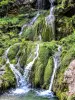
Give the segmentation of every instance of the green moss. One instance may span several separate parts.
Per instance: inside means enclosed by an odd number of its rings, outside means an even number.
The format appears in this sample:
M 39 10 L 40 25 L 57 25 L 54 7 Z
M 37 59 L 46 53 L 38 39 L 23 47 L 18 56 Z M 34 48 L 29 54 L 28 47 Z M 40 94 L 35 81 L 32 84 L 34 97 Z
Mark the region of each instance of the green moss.
M 4 52 L 3 48 L 0 48 L 0 56 L 2 56 Z
M 38 87 L 44 88 L 48 89 L 50 77 L 52 72 L 52 64 L 53 66 L 52 58 L 49 58 L 53 56 L 52 55 L 54 54 L 54 50 L 55 51 L 57 46 L 56 45 L 54 41 L 50 43 L 41 43 L 40 45 L 39 56 L 37 60 L 35 62 L 32 69 L 32 77 L 31 75 L 32 80 L 31 78 L 32 84 L 33 86 Z M 50 67 L 49 65 L 50 63 Z
M 35 56 L 36 48 L 37 44 L 32 42 L 31 44 L 29 41 L 27 48 L 27 60 L 26 64 L 27 64 L 33 60 Z
M 65 93 L 67 92 L 63 92 L 61 93 L 59 89 L 59 92 L 57 94 L 58 97 L 61 97 L 58 99 L 63 100 L 67 100 L 68 98 L 67 94 Z
M 44 41 L 52 41 L 50 40 L 54 39 L 54 37 L 52 33 L 52 29 L 51 26 L 47 26 L 45 20 L 45 15 L 43 14 L 41 15 L 40 15 L 37 19 L 33 24 L 33 25 L 25 28 L 23 34 L 23 38 L 24 36 L 26 40 L 39 40 L 38 36 L 41 34 L 43 42 Z
M 53 89 L 55 93 L 56 91 L 56 93 L 60 100 L 68 100 L 67 95 L 68 94 L 66 94 L 68 90 L 68 86 L 66 82 L 65 84 L 64 78 L 64 74 L 66 70 L 67 69 L 69 64 L 70 64 L 71 61 L 75 59 L 75 48 L 74 50 L 75 44 L 75 37 L 74 39 L 75 34 L 73 34 L 61 40 L 62 48 L 61 62 L 59 69 L 58 68 L 57 72 L 54 82 Z
M 56 28 L 57 34 L 56 35 L 56 39 L 58 39 L 58 40 L 71 34 L 72 34 L 73 30 L 74 32 L 74 27 L 72 23 L 73 17 L 67 18 L 69 17 L 61 17 L 63 18 L 58 18 L 56 21 Z
M 47 86 L 46 89 L 50 88 L 48 87 L 50 82 L 50 79 L 52 74 L 53 66 L 53 62 L 52 58 L 49 58 L 47 65 L 45 69 L 44 76 L 44 86 L 42 87 Z
M 12 64 L 17 64 L 17 59 L 13 59 L 9 62 Z
M 23 34 L 23 38 L 24 36 L 26 40 L 38 40 L 38 35 L 41 34 L 43 26 L 42 21 L 43 23 L 44 17 L 45 16 L 40 15 L 33 24 L 33 25 L 25 28 Z
M 39 52 L 39 56 L 37 60 L 34 65 L 35 70 L 34 71 L 35 74 L 34 81 L 35 86 L 39 87 L 43 84 L 43 80 L 44 70 L 49 58 L 49 51 L 47 47 L 41 45 L 40 48 Z M 42 78 L 41 79 L 41 77 L 42 77 Z
M 5 67 L 5 72 L 1 78 L 0 79 L 2 80 L 1 89 L 3 91 L 7 90 L 8 88 L 15 87 L 16 83 L 15 77 L 13 73 L 9 67 L 8 63 Z
M 19 49 L 19 45 L 15 44 L 17 45 L 13 45 L 10 49 L 8 54 L 8 58 L 11 60 L 15 58 Z
M 32 26 L 30 26 L 30 28 L 29 26 L 23 34 L 23 38 L 24 36 L 26 40 L 33 40 L 34 32 L 34 30 Z
M 8 3 L 12 3 L 16 0 L 3 0 L 0 2 L 0 6 L 7 5 Z
M 6 62 L 6 60 L 4 58 L 0 57 L 0 65 L 4 65 Z
M 3 17 L 5 18 L 0 18 L 0 27 L 4 26 L 9 25 L 9 26 L 13 24 L 15 25 L 15 24 L 19 23 L 19 18 L 17 17 Z
M 59 97 L 60 98 L 61 97 L 63 92 L 67 93 L 66 92 L 68 91 L 68 86 L 66 82 L 65 84 L 64 78 L 64 74 L 69 64 L 73 59 L 74 61 L 75 55 L 74 57 L 75 53 L 74 47 L 75 47 L 75 46 L 72 46 L 73 47 L 69 50 L 68 50 L 66 54 L 64 54 L 64 56 L 61 61 L 60 69 L 58 69 L 57 74 L 54 81 L 54 91 L 56 91 L 56 92 Z M 60 90 L 60 95 L 58 95 L 58 94 Z M 65 100 L 67 99 L 59 99 L 61 100 Z M 67 94 L 65 94 L 65 95 L 66 95 Z M 65 97 L 64 96 L 64 98 L 65 98 Z
M 43 41 L 50 41 L 54 39 L 54 36 L 52 31 L 52 27 L 45 24 L 47 22 L 45 22 L 43 26 L 42 37 Z
M 39 61 L 36 61 L 38 62 L 34 65 L 39 67 L 36 67 L 35 72 L 35 76 L 34 81 L 35 87 L 41 87 L 41 86 L 43 83 L 43 76 L 44 68 L 43 64 Z
M 20 66 L 24 68 L 25 64 L 26 64 L 27 56 L 27 42 L 23 41 L 22 44 L 21 44 L 18 52 L 17 55 L 20 61 L 18 62 L 20 62 Z
M 75 100 L 75 95 L 73 94 L 74 95 L 69 96 L 67 100 Z
M 46 46 L 42 46 L 40 49 L 39 54 L 40 62 L 45 66 L 46 65 L 48 60 L 47 60 L 49 57 L 49 50 Z

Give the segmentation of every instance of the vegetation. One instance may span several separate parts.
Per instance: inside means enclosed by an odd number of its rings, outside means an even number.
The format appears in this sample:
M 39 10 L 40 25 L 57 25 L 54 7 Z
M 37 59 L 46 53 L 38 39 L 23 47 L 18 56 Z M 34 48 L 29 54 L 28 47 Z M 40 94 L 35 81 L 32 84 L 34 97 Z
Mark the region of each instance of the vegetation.
M 67 99 L 67 93 L 69 90 L 68 85 L 65 81 L 64 83 L 64 74 L 67 69 L 70 62 L 75 59 L 75 1 L 73 0 L 59 0 L 55 1 L 56 6 L 55 9 L 55 18 L 56 16 L 55 25 L 55 34 L 53 35 L 51 26 L 47 25 L 45 21 L 45 19 L 49 14 L 49 10 L 42 10 L 39 12 L 40 14 L 35 22 L 31 25 L 29 24 L 33 18 L 37 15 L 38 12 L 35 6 L 35 5 L 34 1 L 31 5 L 29 2 L 25 4 L 20 0 L 0 0 L 0 74 L 0 93 L 3 92 L 8 89 L 16 86 L 16 80 L 14 75 L 9 66 L 9 64 L 6 64 L 5 52 L 10 46 L 10 49 L 7 56 L 9 59 L 11 64 L 14 64 L 17 69 L 23 74 L 24 73 L 24 69 L 28 63 L 32 61 L 35 56 L 35 49 L 37 44 L 41 45 L 40 46 L 39 51 L 39 55 L 34 64 L 32 67 L 30 75 L 30 81 L 33 87 L 38 88 L 48 89 L 51 77 L 53 70 L 54 63 L 53 60 L 53 56 L 54 54 L 57 50 L 58 45 L 61 45 L 62 47 L 61 60 L 60 67 L 59 67 L 55 76 L 54 82 L 53 85 L 53 90 L 56 94 L 60 100 L 73 100 L 75 99 L 75 95 L 70 96 L 69 95 Z M 21 30 L 23 25 L 27 24 L 25 25 L 28 25 L 21 31 L 23 32 L 21 36 L 19 34 Z M 39 35 L 41 35 L 42 39 L 43 40 L 39 41 Z M 19 61 L 19 67 L 18 64 L 17 64 Z

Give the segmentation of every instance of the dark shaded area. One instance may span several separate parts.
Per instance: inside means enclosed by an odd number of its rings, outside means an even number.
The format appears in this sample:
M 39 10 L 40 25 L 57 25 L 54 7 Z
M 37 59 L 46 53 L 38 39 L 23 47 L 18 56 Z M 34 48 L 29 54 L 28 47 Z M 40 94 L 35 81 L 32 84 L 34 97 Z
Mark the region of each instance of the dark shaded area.
M 38 0 L 33 4 L 33 6 L 34 8 L 39 9 L 49 9 L 50 8 L 50 4 L 49 0 L 39 0 L 39 3 Z
M 49 0 L 44 0 L 43 8 L 46 9 L 50 9 L 50 4 Z
M 64 16 L 71 17 L 74 15 L 75 15 L 75 7 L 70 7 L 72 8 L 68 10 L 64 15 Z

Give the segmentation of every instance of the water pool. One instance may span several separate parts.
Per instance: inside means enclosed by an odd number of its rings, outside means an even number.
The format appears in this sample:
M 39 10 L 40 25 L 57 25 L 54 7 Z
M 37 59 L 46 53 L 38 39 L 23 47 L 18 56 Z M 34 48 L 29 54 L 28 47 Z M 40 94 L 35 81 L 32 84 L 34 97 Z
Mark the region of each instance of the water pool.
M 14 94 L 7 94 L 7 93 L 0 96 L 0 100 L 58 100 L 56 97 L 50 98 L 45 97 L 41 97 L 37 95 L 36 94 L 34 91 L 31 91 L 26 94 L 12 95 Z

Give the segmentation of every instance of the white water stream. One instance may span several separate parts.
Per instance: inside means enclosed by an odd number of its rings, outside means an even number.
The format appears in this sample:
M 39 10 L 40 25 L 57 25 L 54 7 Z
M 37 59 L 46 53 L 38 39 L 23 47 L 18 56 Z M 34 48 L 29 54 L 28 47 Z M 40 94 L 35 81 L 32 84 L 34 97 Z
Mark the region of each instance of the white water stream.
M 24 24 L 22 27 L 20 32 L 19 35 L 22 35 L 24 28 L 29 26 L 33 25 L 39 16 L 39 14 L 40 16 L 39 11 L 33 19 L 32 17 L 32 19 L 28 24 Z
M 24 76 L 26 81 L 29 82 L 29 74 L 33 65 L 35 61 L 38 57 L 39 53 L 39 44 L 37 44 L 36 51 L 34 52 L 35 56 L 33 60 L 28 64 L 27 65 L 24 71 Z
M 54 9 L 54 5 L 53 4 L 55 0 L 49 0 L 49 1 L 51 5 L 49 6 L 51 6 L 50 9 L 50 14 L 45 18 L 46 24 L 46 25 L 50 25 L 52 29 L 52 33 L 54 37 L 55 33 L 55 26 L 54 22 L 55 22 Z
M 18 69 L 16 69 L 15 65 L 10 63 L 8 56 L 9 51 L 12 46 L 11 46 L 6 50 L 5 55 L 7 61 L 6 62 L 8 65 L 9 63 L 9 66 L 13 72 L 16 78 L 17 84 L 17 85 L 16 89 L 12 91 L 14 94 L 22 94 L 28 92 L 30 90 L 29 85 L 29 75 L 33 65 L 35 61 L 38 57 L 39 53 L 39 44 L 37 44 L 36 49 L 34 53 L 35 53 L 35 56 L 32 61 L 28 64 L 27 65 L 25 68 L 24 73 L 24 75 L 21 74 Z M 50 81 L 50 85 L 48 90 L 41 92 L 39 92 L 39 95 L 42 96 L 46 96 L 44 95 L 49 96 L 53 96 L 52 89 L 52 87 L 54 79 L 55 74 L 59 65 L 59 60 L 61 52 L 61 48 L 59 45 L 58 50 L 55 54 L 53 58 L 54 62 L 54 67 L 52 76 Z M 55 34 L 55 30 L 54 27 L 55 29 L 54 24 L 55 19 L 54 12 L 54 8 L 53 4 L 55 0 L 50 0 L 51 5 L 50 12 L 49 16 L 48 16 L 45 18 L 46 22 L 46 24 L 51 25 L 53 34 Z M 36 20 L 39 16 L 39 14 L 40 16 L 39 11 L 36 16 L 29 22 L 31 23 L 25 24 L 23 25 L 19 34 L 20 35 L 22 35 L 24 28 L 29 26 L 33 25 Z M 41 42 L 41 35 L 39 35 L 39 39 Z M 38 4 L 40 7 L 39 1 L 41 0 L 38 0 Z M 17 64 L 19 65 L 19 60 Z
M 28 92 L 30 90 L 28 82 L 29 82 L 29 77 L 28 78 L 29 72 L 31 69 L 35 61 L 38 57 L 39 53 L 38 54 L 39 50 L 39 44 L 37 44 L 34 54 L 35 54 L 35 58 L 34 56 L 33 62 L 32 60 L 26 67 L 24 73 L 24 75 L 21 74 L 18 69 L 15 68 L 15 65 L 10 63 L 8 56 L 9 51 L 12 46 L 9 47 L 5 52 L 5 57 L 7 61 L 6 60 L 6 64 L 9 64 L 9 66 L 13 72 L 16 78 L 17 84 L 17 86 L 15 90 L 12 90 L 13 94 L 22 94 Z M 28 80 L 26 80 L 27 78 Z M 16 45 L 16 44 L 15 43 L 15 45 Z M 18 63 L 19 63 L 19 62 L 18 61 Z
M 53 83 L 54 79 L 54 77 L 59 66 L 60 62 L 61 49 L 61 46 L 58 46 L 58 50 L 54 55 L 53 57 L 54 65 L 52 76 L 50 80 L 50 85 L 48 90 L 44 91 L 38 93 L 39 96 L 49 96 L 53 97 L 54 96 L 52 90 Z
M 53 90 L 52 89 L 52 88 L 54 77 L 58 67 L 59 67 L 60 61 L 61 50 L 61 46 L 58 46 L 58 50 L 55 54 L 53 58 L 54 63 L 54 67 L 52 76 L 50 82 L 49 91 Z

